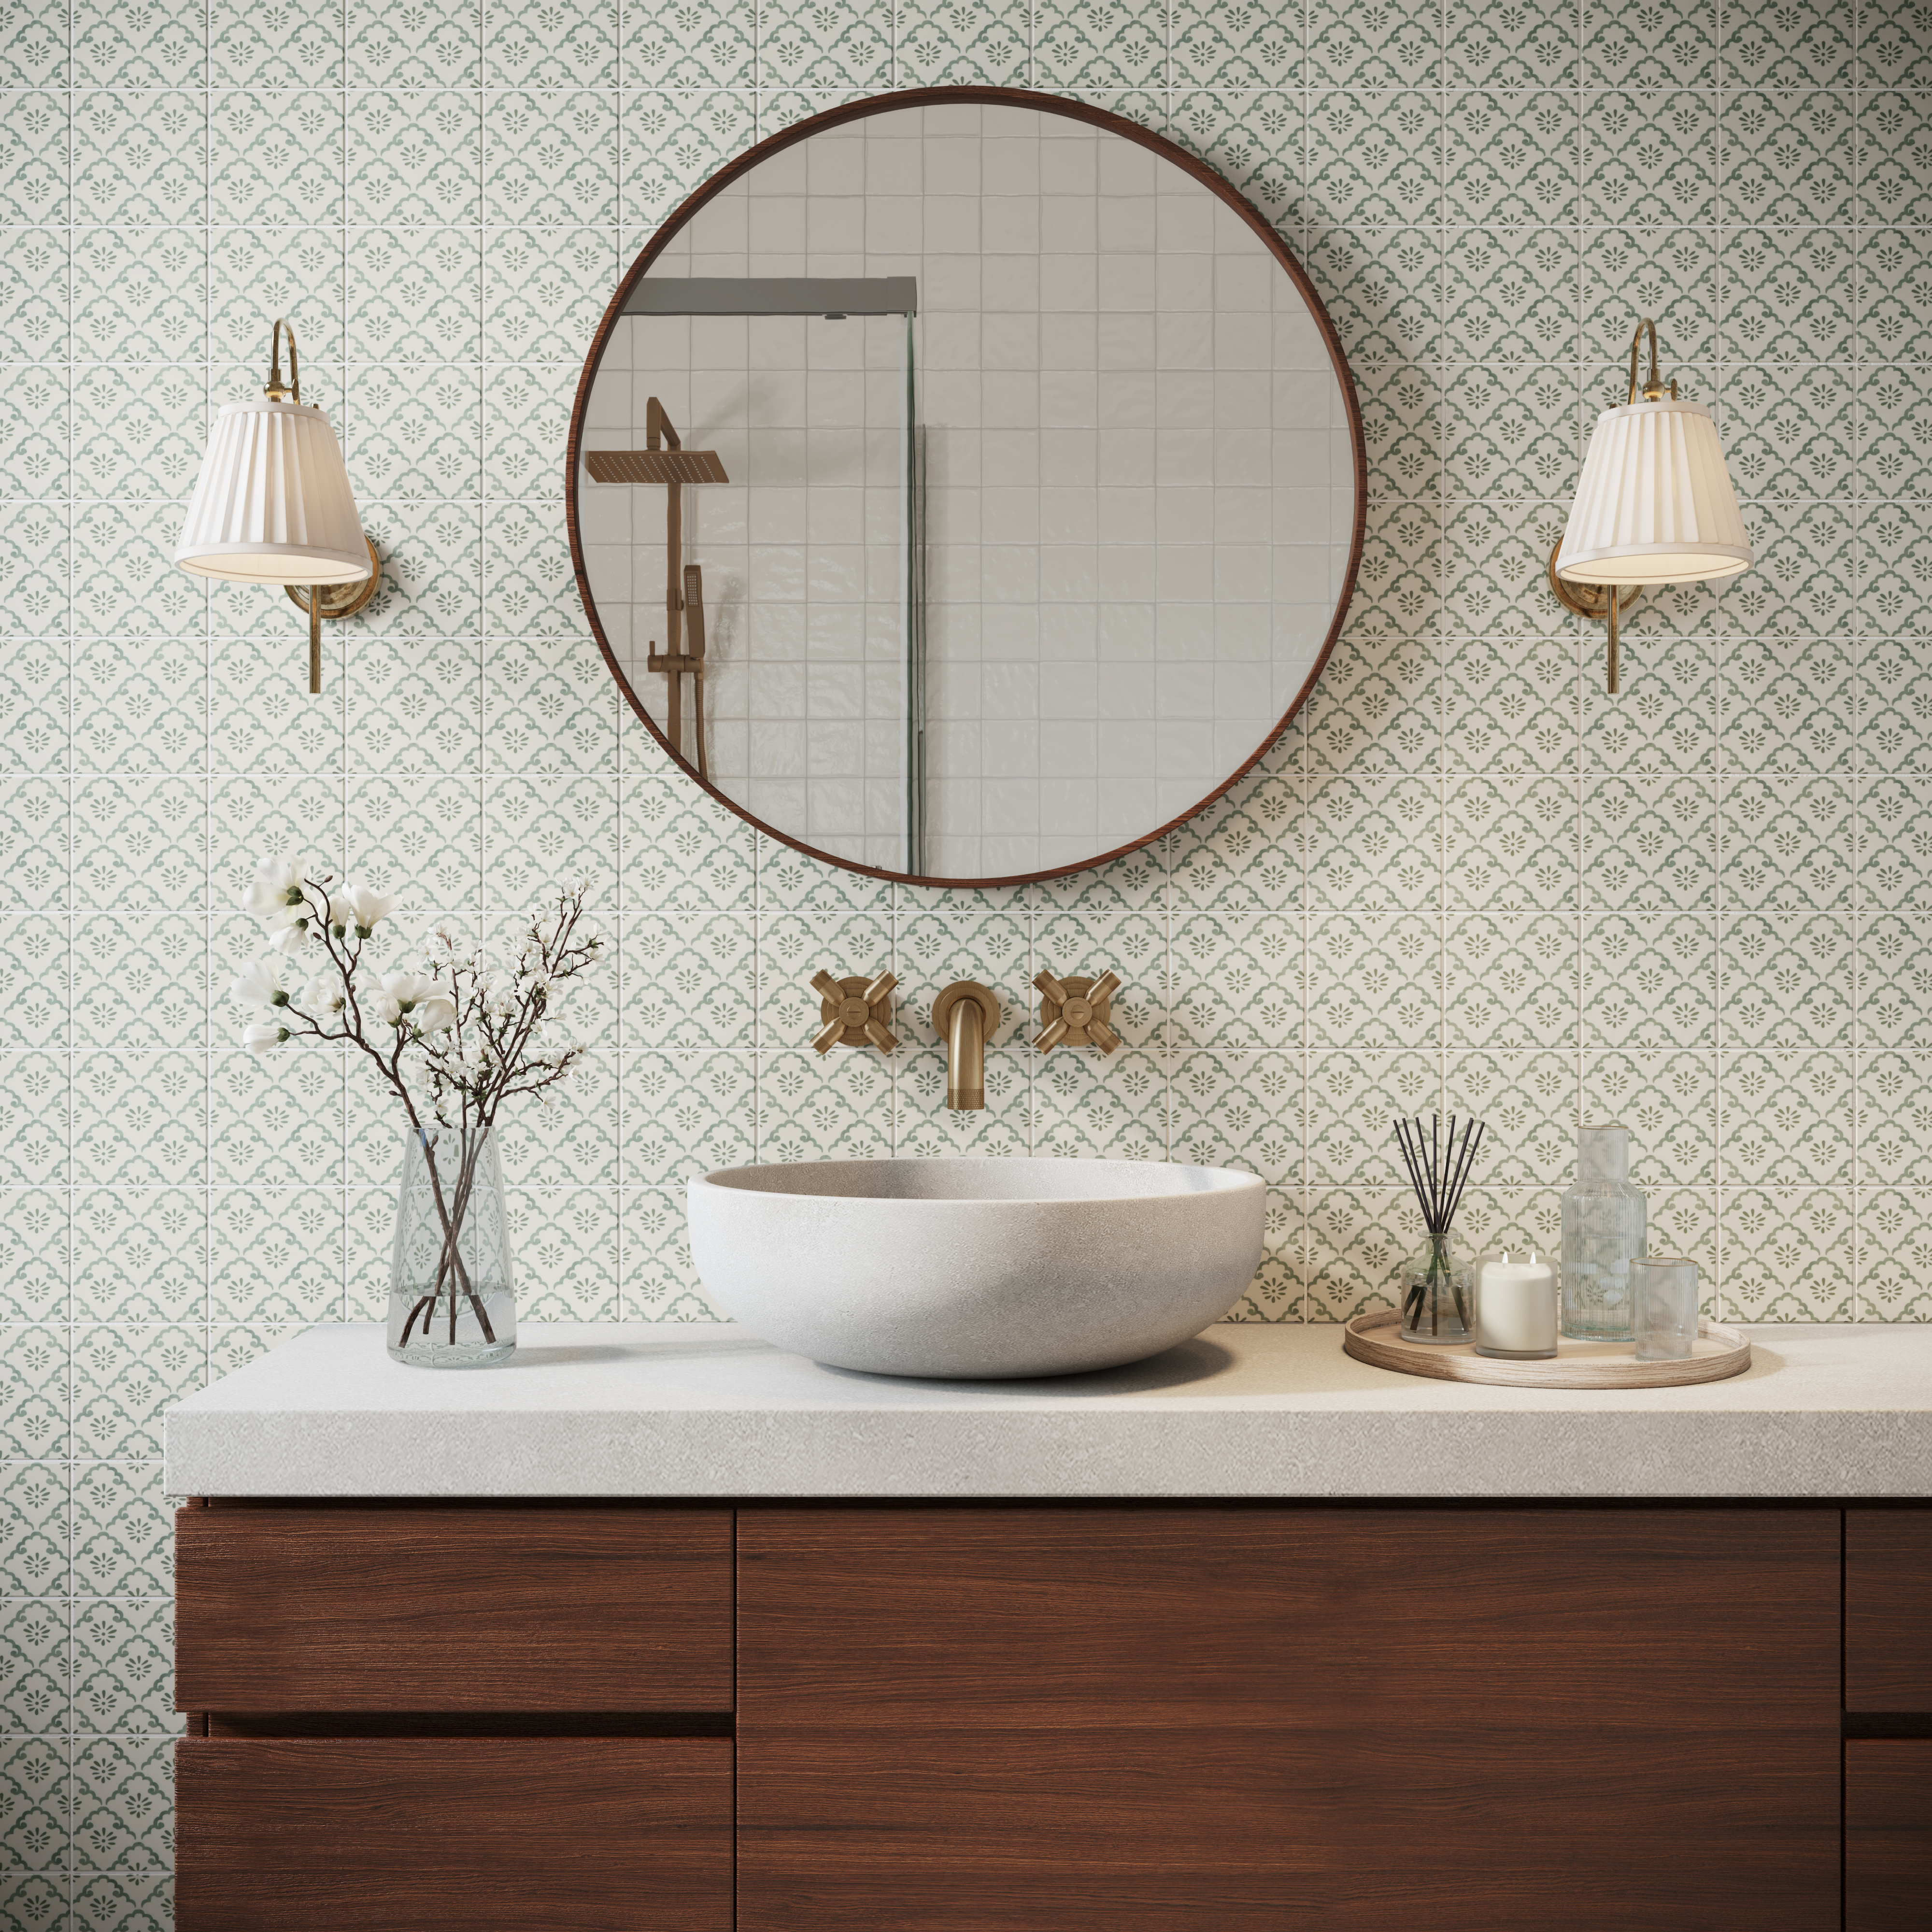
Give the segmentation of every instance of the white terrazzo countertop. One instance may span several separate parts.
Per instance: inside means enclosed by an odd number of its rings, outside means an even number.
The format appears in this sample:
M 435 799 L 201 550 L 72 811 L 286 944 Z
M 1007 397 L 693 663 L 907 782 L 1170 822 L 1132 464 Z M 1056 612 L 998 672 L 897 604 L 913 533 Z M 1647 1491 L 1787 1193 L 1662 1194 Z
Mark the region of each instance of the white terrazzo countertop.
M 1752 1328 L 1754 1364 L 1743 1377 L 1681 1389 L 1623 1392 L 1536 1391 L 1448 1383 L 1388 1373 L 1345 1357 L 1339 1328 L 1219 1324 L 1181 1348 L 1127 1369 L 1046 1382 L 957 1383 L 879 1378 L 825 1368 L 728 1325 L 522 1324 L 515 1358 L 490 1370 L 430 1372 L 391 1362 L 379 1324 L 320 1326 L 172 1406 L 166 1417 L 165 1480 L 171 1493 L 226 1496 L 1049 1497 L 1862 1497 L 1932 1496 L 1932 1326 L 1778 1326 Z

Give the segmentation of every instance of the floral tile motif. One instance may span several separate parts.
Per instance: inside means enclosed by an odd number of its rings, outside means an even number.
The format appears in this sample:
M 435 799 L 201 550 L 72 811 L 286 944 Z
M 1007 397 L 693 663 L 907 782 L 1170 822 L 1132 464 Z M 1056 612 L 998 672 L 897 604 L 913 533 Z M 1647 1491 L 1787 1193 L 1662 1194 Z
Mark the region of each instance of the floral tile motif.
M 72 137 L 73 205 L 76 219 L 89 223 L 158 226 L 194 221 L 201 217 L 204 189 L 206 122 L 200 100 L 190 93 L 138 90 L 86 92 L 74 96 Z
M 9 1460 L 4 1509 L 4 1543 L 0 1543 L 0 1574 L 9 1596 L 43 1598 L 64 1594 L 68 1587 L 68 1556 L 70 1532 L 70 1475 L 66 1466 L 52 1462 L 16 1462 Z M 31 1332 L 23 1337 L 9 1332 L 4 1335 L 8 1450 L 27 1432 L 34 1412 L 50 1406 L 50 1376 L 40 1360 L 53 1354 L 50 1342 Z M 29 1397 L 20 1385 L 23 1376 L 37 1378 L 42 1385 L 36 1395 Z M 59 1352 L 58 1374 L 64 1384 L 65 1366 L 64 1352 Z
M 59 1918 L 38 1916 L 42 1909 L 58 1912 L 64 1904 L 58 1876 L 67 1858 L 70 1814 L 68 1750 L 54 1739 L 37 1740 L 20 1752 L 17 1768 L 11 1768 L 0 1802 L 5 1808 L 0 1825 L 8 1862 L 16 1870 L 43 1874 L 38 1884 L 30 1880 L 19 1886 L 20 1922 L 31 1926 L 58 1924 Z
M 263 222 L 280 226 L 292 218 L 304 224 L 340 223 L 344 218 L 343 158 L 344 98 L 338 94 L 289 92 L 277 88 L 272 91 L 224 92 L 212 96 L 209 123 L 209 202 L 212 216 L 223 225 Z
M 1856 1197 L 1856 1252 L 1858 1287 L 1857 1319 L 1877 1322 L 1922 1321 L 1932 1318 L 1932 1292 L 1926 1286 L 1932 1272 L 1932 1189 L 1916 1186 L 1860 1189 Z
M 71 1638 L 73 1714 L 76 1730 L 92 1733 L 181 1733 L 184 1720 L 172 1707 L 173 1613 L 171 1604 L 156 1598 L 130 1598 L 82 1601 L 74 1607 Z
M 69 766 L 71 684 L 62 647 L 52 640 L 15 642 L 12 661 L 0 674 L 0 753 L 16 773 L 62 772 Z
M 166 1406 L 203 1385 L 206 1364 L 205 1346 L 200 1329 L 184 1327 L 158 1329 L 117 1325 L 78 1328 L 73 1336 L 71 1361 L 72 1441 L 75 1455 L 106 1460 L 158 1460 L 162 1451 L 162 1413 Z
M 1721 1180 L 1726 1186 L 1846 1186 L 1852 1184 L 1852 1065 L 1849 1054 L 1772 1049 L 1726 1054 L 1720 1071 Z
M 429 3 L 399 10 L 379 0 L 346 0 L 347 83 L 350 88 L 474 88 L 482 78 L 482 8 L 479 0 L 429 0 Z
M 1514 90 L 1573 86 L 1579 77 L 1575 20 L 1564 8 L 1546 4 L 1508 10 L 1496 9 L 1483 0 L 1450 0 L 1444 10 L 1445 84 L 1452 88 L 1507 88 Z
M 1852 1043 L 1853 922 L 1822 914 L 1807 917 L 1780 918 L 1749 914 L 1725 918 L 1719 951 L 1718 993 L 1724 1046 L 1845 1047 Z
M 1809 906 L 1849 910 L 1851 894 L 1850 841 L 1855 827 L 1851 787 L 1838 778 L 1815 777 L 1798 784 L 1769 776 L 1742 778 L 1726 785 L 1718 836 L 1720 876 L 1727 907 L 1794 913 Z
M 80 1189 L 73 1198 L 73 1307 L 76 1320 L 166 1324 L 199 1320 L 203 1314 L 209 1276 L 207 1198 L 201 1192 L 187 1189 Z
M 634 916 L 625 920 L 620 954 L 622 1039 L 626 1046 L 689 1052 L 718 1048 L 748 1048 L 754 1042 L 754 1021 L 766 1016 L 772 987 L 759 998 L 755 974 L 752 921 L 742 915 L 725 914 L 706 920 Z M 883 937 L 889 956 L 890 936 Z
M 1715 1183 L 1718 1136 L 1716 1059 L 1712 1054 L 1676 1050 L 1606 1049 L 1586 1052 L 1582 1070 L 1582 1118 L 1587 1120 L 1618 1121 L 1630 1128 L 1631 1179 L 1641 1187 L 1709 1187 Z
M 6 86 L 15 87 L 58 87 L 70 84 L 71 70 L 69 59 L 70 18 L 67 0 L 23 0 L 8 8 L 4 42 L 0 42 L 0 72 Z
M 1582 862 L 1583 904 L 1586 909 L 1616 910 L 1648 914 L 1715 910 L 1717 825 L 1712 789 L 1694 779 L 1604 778 L 1586 784 L 1582 800 Z
M 1743 1322 L 1840 1322 L 1854 1319 L 1852 1196 L 1848 1192 L 1796 1184 L 1786 1186 L 1741 1189 L 1725 1192 L 1719 1210 L 1724 1304 L 1730 1319 Z
M 1746 364 L 1794 364 L 1832 362 L 1849 356 L 1852 346 L 1853 277 L 1851 241 L 1845 232 L 1832 228 L 1756 228 L 1740 230 L 1726 238 L 1724 266 L 1726 322 L 1722 338 L 1726 356 Z
M 1857 156 L 1858 218 L 1867 223 L 1925 224 L 1932 209 L 1932 135 L 1927 125 L 1924 92 L 1888 89 L 1862 93 L 1858 103 Z
M 168 1596 L 172 1588 L 172 1510 L 162 1490 L 160 1465 L 158 1462 L 144 1464 L 77 1463 L 74 1479 L 73 1571 L 74 1593 L 83 1596 L 134 1595 Z
M 725 0 L 682 0 L 682 4 L 652 9 L 623 9 L 621 66 L 626 85 L 686 90 L 707 88 L 749 89 L 757 83 L 753 39 L 755 16 Z
M 1118 0 L 1045 0 L 1034 16 L 1031 85 L 1046 91 L 1103 94 L 1124 89 L 1158 89 L 1168 85 L 1166 23 L 1160 17 Z
M 1031 1153 L 1060 1157 L 1148 1160 L 1168 1159 L 1175 1106 L 1165 1060 L 1150 1053 L 1125 1049 L 1106 1059 L 1090 1050 L 1056 1052 L 1038 1064 L 1031 1077 Z M 937 1052 L 916 1064 L 900 1124 L 899 1154 L 940 1151 L 936 1115 L 943 1117 L 944 1060 Z M 996 1107 L 992 1068 L 988 1066 L 988 1113 Z M 1030 1150 L 1024 1144 L 1009 1150 L 1017 1154 Z
M 1309 1195 L 1307 1320 L 1340 1324 L 1364 1312 L 1395 1309 L 1400 1304 L 1404 1270 L 1420 1241 L 1421 1227 L 1412 1192 L 1386 1189 L 1362 1190 L 1316 1187 Z
M 594 1189 L 558 1186 L 539 1188 L 511 1187 L 508 1206 L 517 1262 L 518 1309 L 531 1319 L 605 1322 L 620 1319 L 619 1196 L 615 1186 Z
M 68 1611 L 63 1604 L 45 1600 L 12 1598 L 0 1606 L 0 1712 L 4 1712 L 9 1731 L 16 1735 L 45 1733 L 64 1729 L 68 1718 L 70 1646 Z
M 1715 83 L 1716 20 L 1714 7 L 1707 0 L 1672 0 L 1637 13 L 1611 0 L 1585 0 L 1582 23 L 1582 76 L 1586 87 L 1647 86 L 1665 80 L 1683 86 L 1710 86 Z
M 292 84 L 310 87 L 342 84 L 345 21 L 340 0 L 316 0 L 301 8 L 266 8 L 250 4 L 250 0 L 212 0 L 207 8 L 210 84 L 217 88 L 274 88 Z
M 1029 83 L 1030 20 L 1027 9 L 1008 0 L 920 0 L 898 13 L 894 27 L 893 66 L 895 83 L 902 87 L 970 84 L 1024 86 Z
M 1585 1046 L 1616 1046 L 1652 1052 L 1669 1048 L 1711 1048 L 1717 1045 L 1717 922 L 1708 916 L 1648 916 L 1586 913 L 1582 922 L 1582 1027 Z
M 1727 221 L 1792 228 L 1851 222 L 1856 217 L 1852 98 L 1847 92 L 1823 91 L 1801 94 L 1751 92 L 1726 98 L 1725 110 L 1724 218 Z
M 1204 910 L 1286 912 L 1301 904 L 1304 892 L 1304 864 L 1309 838 L 1302 774 L 1303 752 L 1299 729 L 1292 726 L 1288 740 L 1271 756 L 1276 770 L 1259 772 L 1193 818 L 1166 843 L 1165 851 L 1150 851 L 1095 874 L 1052 883 L 1041 887 L 1042 906 L 1060 904 L 1096 909 L 1106 905 L 1157 904 L 1170 875 L 1186 903 Z
M 81 1870 L 170 1868 L 173 1855 L 173 1810 L 170 1792 L 172 1744 L 168 1738 L 93 1738 L 77 1744 L 74 1755 L 74 1848 L 76 1868 Z
M 1433 1114 L 1442 1106 L 1442 1069 L 1438 1054 L 1411 1048 L 1394 1052 L 1348 1052 L 1317 1048 L 1306 1056 L 1307 1172 L 1310 1186 L 1378 1190 L 1402 1179 L 1402 1159 L 1394 1136 L 1394 1120 Z
M 68 1312 L 68 1207 L 66 1196 L 55 1189 L 10 1190 L 0 1200 L 0 1322 L 28 1324 L 64 1321 Z
M 1443 824 L 1439 781 L 1431 773 L 1410 776 L 1352 778 L 1339 774 L 1318 776 L 1311 786 L 1307 838 L 1308 894 L 1311 909 L 1432 910 L 1442 901 Z
M 1444 218 L 1451 223 L 1517 229 L 1574 219 L 1581 125 L 1576 95 L 1566 92 L 1514 92 L 1506 94 L 1471 92 L 1448 95 L 1444 115 Z
M 1327 1046 L 1357 1051 L 1398 1048 L 1432 1036 L 1439 1023 L 1444 993 L 1440 926 L 1436 916 L 1413 914 L 1322 914 L 1310 918 L 1307 942 L 1310 1038 Z
M 621 1150 L 622 1178 L 626 1186 L 680 1184 L 692 1174 L 748 1163 L 754 1157 L 755 1065 L 752 1054 L 740 1052 L 626 1052 L 622 1057 L 620 1074 L 623 1133 Z M 865 1115 L 878 1104 L 885 1078 L 855 1055 L 842 1057 L 830 1070 L 847 1084 L 865 1074 L 873 1077 L 854 1104 L 855 1117 Z M 889 1142 L 889 1134 L 875 1125 L 870 1131 Z
M 207 1316 L 218 1322 L 302 1324 L 340 1318 L 344 1239 L 342 1197 L 329 1188 L 269 1185 L 218 1188 L 208 1202 Z M 319 1143 L 316 1150 L 321 1160 L 315 1178 L 333 1173 L 336 1148 Z M 278 1069 L 284 1076 L 293 1072 L 298 1060 L 292 1054 L 284 1058 Z
M 484 32 L 484 83 L 486 88 L 510 87 L 612 86 L 618 74 L 620 8 L 610 0 L 581 0 L 577 5 L 512 13 L 490 9 Z M 676 10 L 686 14 L 700 10 L 686 8 Z
M 1302 1112 L 1304 1068 L 1300 1054 L 1181 1052 L 1169 1064 L 1170 1159 L 1194 1165 L 1230 1166 L 1258 1174 L 1273 1187 L 1300 1186 L 1303 1179 Z
M 70 1142 L 73 1102 L 66 1055 L 22 1052 L 9 1060 L 6 1090 L 0 1093 L 0 1186 L 37 1187 L 65 1185 L 70 1173 Z
M 1451 1113 L 1482 1119 L 1486 1128 L 1478 1159 L 1485 1183 L 1492 1186 L 1538 1185 L 1558 1188 L 1574 1174 L 1579 1099 L 1577 1059 L 1574 1052 L 1460 1052 L 1448 1055 L 1444 1082 L 1445 1106 Z
M 1402 0 L 1402 4 L 1365 10 L 1324 4 L 1312 10 L 1309 22 L 1309 83 L 1316 88 L 1424 86 L 1441 84 L 1443 74 L 1442 24 L 1438 8 L 1418 0 Z
M 64 355 L 70 326 L 64 313 L 68 307 L 71 262 L 69 238 L 61 232 L 44 229 L 19 229 L 0 236 L 0 352 L 12 360 L 30 363 Z
M 1444 1039 L 1451 1048 L 1468 1046 L 1515 1052 L 1574 1045 L 1578 1022 L 1578 935 L 1574 917 L 1549 914 L 1535 916 L 1458 912 L 1449 915 L 1445 938 Z
M 607 92 L 529 89 L 488 96 L 484 118 L 484 218 L 492 224 L 571 226 L 613 222 L 617 218 L 617 121 L 615 98 Z
M 1719 50 L 1724 85 L 1728 87 L 1791 88 L 1849 86 L 1855 72 L 1851 11 L 1829 7 L 1804 7 L 1762 14 L 1756 10 L 1724 10 Z
M 1864 1048 L 1932 1048 L 1932 962 L 1928 957 L 1928 921 L 1901 914 L 1876 914 L 1858 920 L 1856 1009 L 1858 1044 Z
M 1522 778 L 1456 774 L 1446 781 L 1444 844 L 1445 898 L 1450 904 L 1497 913 L 1574 910 L 1578 892 L 1578 802 L 1575 778 L 1549 776 Z
M 1298 1048 L 1303 1043 L 1306 983 L 1301 920 L 1297 916 L 1199 916 L 1176 922 L 1172 938 L 1170 982 L 1165 1002 L 1169 1011 L 1168 1043 L 1174 1050 L 1211 1047 L 1228 1052 Z
M 200 1054 L 172 1051 L 148 1053 L 86 1052 L 74 1056 L 71 1075 L 73 1166 L 77 1181 L 147 1187 L 197 1184 L 205 1179 L 207 1160 L 208 1095 L 204 1060 Z
M 893 1150 L 897 1090 L 910 1076 L 912 1055 L 901 1054 L 890 1063 L 874 1054 L 837 1049 L 822 1058 L 806 1048 L 779 1046 L 757 1054 L 752 1122 L 760 1160 L 776 1161 L 883 1156 Z M 1011 1098 L 1015 1083 L 1012 1054 L 989 1054 L 987 1074 L 989 1096 L 998 1082 L 1005 1097 Z
M 1932 634 L 1932 507 L 1910 504 L 1868 506 L 1862 534 L 1856 543 L 1857 608 L 1861 627 L 1922 640 Z
M 1561 227 L 1522 227 L 1514 225 L 1450 230 L 1444 250 L 1444 340 L 1449 356 L 1514 365 L 1547 363 L 1574 340 L 1581 266 L 1575 230 Z
M 1932 1186 L 1932 1099 L 1927 1083 L 1932 1070 L 1924 1053 L 1891 1051 L 1862 1052 L 1857 1056 L 1854 1099 L 1857 1178 L 1861 1186 Z
M 1309 121 L 1309 210 L 1311 218 L 1368 234 L 1438 221 L 1442 214 L 1442 116 L 1439 98 L 1431 92 L 1330 92 L 1317 96 Z

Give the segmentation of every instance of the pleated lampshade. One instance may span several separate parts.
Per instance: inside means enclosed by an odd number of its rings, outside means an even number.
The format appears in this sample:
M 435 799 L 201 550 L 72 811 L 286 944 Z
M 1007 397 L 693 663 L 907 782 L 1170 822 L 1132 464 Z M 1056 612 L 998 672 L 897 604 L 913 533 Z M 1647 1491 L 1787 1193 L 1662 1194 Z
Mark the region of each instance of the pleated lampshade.
M 218 415 L 173 560 L 184 569 L 207 577 L 234 581 L 310 586 L 361 581 L 370 575 L 370 556 L 339 444 L 326 413 L 315 406 L 264 398 L 229 402 Z
M 1710 412 L 1696 402 L 1668 399 L 1634 402 L 1605 411 L 1598 418 L 1554 569 L 1558 578 L 1580 584 L 1637 586 L 1730 577 L 1750 567 L 1753 555 Z

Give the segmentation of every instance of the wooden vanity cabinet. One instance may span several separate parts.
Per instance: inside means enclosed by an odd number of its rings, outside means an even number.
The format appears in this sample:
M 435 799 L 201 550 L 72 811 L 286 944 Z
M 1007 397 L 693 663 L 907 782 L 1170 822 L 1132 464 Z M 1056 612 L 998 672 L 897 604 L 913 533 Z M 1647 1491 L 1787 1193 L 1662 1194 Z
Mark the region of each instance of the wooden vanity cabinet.
M 214 1504 L 181 1516 L 178 1919 L 183 1932 L 649 1926 L 671 1932 L 1140 1932 L 1315 1926 L 1356 1932 L 1820 1929 L 1892 1931 L 1918 1877 L 1926 1801 L 1919 1758 L 1842 1740 L 1846 1513 L 1833 1506 L 746 1504 Z

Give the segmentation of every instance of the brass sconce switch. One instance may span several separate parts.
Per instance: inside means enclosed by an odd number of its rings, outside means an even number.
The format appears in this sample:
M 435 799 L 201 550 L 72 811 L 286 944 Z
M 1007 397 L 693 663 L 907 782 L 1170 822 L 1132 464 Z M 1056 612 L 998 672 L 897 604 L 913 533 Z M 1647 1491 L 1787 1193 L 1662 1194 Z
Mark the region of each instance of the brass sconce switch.
M 1043 1030 L 1032 1043 L 1042 1054 L 1050 1053 L 1056 1046 L 1096 1045 L 1107 1056 L 1118 1050 L 1122 1042 L 1109 1024 L 1112 996 L 1123 984 L 1118 976 L 1109 969 L 1097 980 L 1076 975 L 1059 979 L 1043 970 L 1035 975 L 1033 983 L 1042 995 L 1040 1015 Z
M 837 978 L 821 970 L 809 983 L 821 996 L 822 1028 L 811 1044 L 822 1055 L 836 1044 L 854 1048 L 871 1045 L 885 1054 L 895 1051 L 898 1042 L 886 1023 L 890 1016 L 890 994 L 898 982 L 893 973 L 884 970 L 870 982 L 860 975 Z

